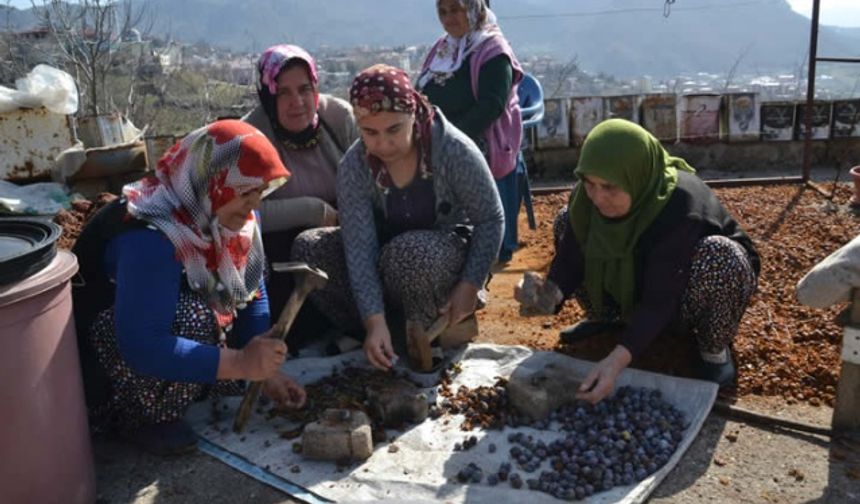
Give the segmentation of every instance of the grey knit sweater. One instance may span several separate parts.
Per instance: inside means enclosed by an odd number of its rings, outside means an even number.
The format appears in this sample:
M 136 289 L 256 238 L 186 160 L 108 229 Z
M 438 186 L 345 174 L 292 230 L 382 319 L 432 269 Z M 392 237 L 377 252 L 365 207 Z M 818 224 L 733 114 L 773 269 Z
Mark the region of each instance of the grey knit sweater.
M 325 94 L 319 95 L 318 115 L 325 125 L 320 132 L 318 146 L 308 150 L 288 151 L 276 136 L 270 120 L 263 107 L 259 106 L 242 119 L 256 127 L 268 138 L 278 151 L 282 161 L 292 173 L 290 181 L 271 194 L 263 201 L 260 209 L 262 229 L 264 233 L 307 227 L 321 226 L 325 217 L 325 205 L 335 206 L 335 189 L 336 169 L 344 153 L 358 137 L 350 104 L 344 100 Z
M 433 185 L 436 202 L 436 230 L 454 229 L 459 224 L 472 226 L 471 240 L 461 278 L 478 287 L 482 287 L 497 256 L 502 238 L 504 219 L 500 198 L 488 166 L 481 152 L 469 138 L 446 120 L 440 111 L 436 108 L 436 118 L 432 127 L 431 154 Z M 340 221 L 351 287 L 363 321 L 373 315 L 384 313 L 383 293 L 377 267 L 380 246 L 377 234 L 375 216 L 385 220 L 386 193 L 373 179 L 363 142 L 359 141 L 352 146 L 341 161 L 337 177 L 337 195 Z

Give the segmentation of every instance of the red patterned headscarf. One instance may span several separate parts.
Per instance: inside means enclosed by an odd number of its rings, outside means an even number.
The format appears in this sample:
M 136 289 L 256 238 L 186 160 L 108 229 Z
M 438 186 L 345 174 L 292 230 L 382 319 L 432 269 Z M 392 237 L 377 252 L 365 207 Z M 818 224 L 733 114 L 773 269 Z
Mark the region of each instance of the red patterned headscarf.
M 357 122 L 367 115 L 384 112 L 406 113 L 415 115 L 415 125 L 414 138 L 419 147 L 421 177 L 426 177 L 432 172 L 431 157 L 431 129 L 434 116 L 434 111 L 427 98 L 414 89 L 406 72 L 398 68 L 382 64 L 377 64 L 366 69 L 357 75 L 353 81 L 350 91 L 350 99 Z M 368 155 L 368 160 L 377 183 L 380 187 L 389 188 L 392 184 L 390 176 L 382 161 L 375 156 Z
M 287 181 L 290 175 L 275 149 L 264 135 L 249 124 L 235 120 L 223 120 L 194 131 L 172 147 L 159 161 L 155 175 L 125 186 L 122 193 L 128 200 L 128 212 L 134 217 L 152 224 L 165 234 L 176 248 L 178 258 L 184 266 L 189 286 L 208 299 L 222 327 L 230 324 L 236 312 L 254 297 L 264 274 L 264 258 L 261 238 L 254 212 L 250 213 L 244 226 L 239 231 L 232 231 L 220 225 L 216 215 L 217 210 L 243 193 L 264 186 L 263 197 Z

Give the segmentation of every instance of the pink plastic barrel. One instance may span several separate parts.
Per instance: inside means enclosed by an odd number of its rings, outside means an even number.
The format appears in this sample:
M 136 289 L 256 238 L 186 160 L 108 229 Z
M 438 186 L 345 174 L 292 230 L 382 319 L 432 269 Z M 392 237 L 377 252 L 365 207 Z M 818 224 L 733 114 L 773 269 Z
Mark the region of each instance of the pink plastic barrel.
M 67 251 L 58 251 L 56 258 L 43 270 L 15 284 L 0 287 L 0 404 L 4 413 L 0 420 L 0 503 L 92 503 L 95 499 L 95 477 L 73 317 L 70 279 L 78 270 L 76 257 Z

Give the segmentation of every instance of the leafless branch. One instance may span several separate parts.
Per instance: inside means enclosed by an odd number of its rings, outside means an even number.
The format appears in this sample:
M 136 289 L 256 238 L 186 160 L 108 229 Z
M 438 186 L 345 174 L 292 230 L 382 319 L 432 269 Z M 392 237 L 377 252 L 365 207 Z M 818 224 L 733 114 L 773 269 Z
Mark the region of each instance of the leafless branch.
M 128 0 L 81 0 L 74 4 L 58 0 L 31 0 L 34 11 L 38 13 L 43 26 L 47 27 L 56 39 L 61 56 L 69 70 L 73 70 L 77 78 L 87 113 L 97 114 L 112 101 L 107 96 L 106 80 L 113 64 L 116 50 L 124 35 L 135 29 L 149 31 L 152 27 L 154 18 L 145 2 L 135 6 Z

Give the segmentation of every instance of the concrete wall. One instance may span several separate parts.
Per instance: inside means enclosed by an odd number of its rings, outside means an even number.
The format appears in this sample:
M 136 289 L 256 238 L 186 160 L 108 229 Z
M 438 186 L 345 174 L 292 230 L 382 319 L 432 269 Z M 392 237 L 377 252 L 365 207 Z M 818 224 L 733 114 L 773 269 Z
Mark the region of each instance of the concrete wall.
M 720 178 L 732 178 L 800 175 L 802 171 L 803 141 L 784 142 L 762 142 L 695 144 L 687 143 L 663 144 L 671 154 L 685 159 L 705 176 L 708 172 L 719 172 Z M 843 179 L 848 179 L 847 171 L 851 166 L 860 165 L 860 138 L 846 138 L 813 142 L 813 167 L 819 169 L 829 167 L 833 169 L 839 168 L 843 170 Z M 579 148 L 541 149 L 532 154 L 534 162 L 529 164 L 532 180 L 570 180 L 579 156 Z

